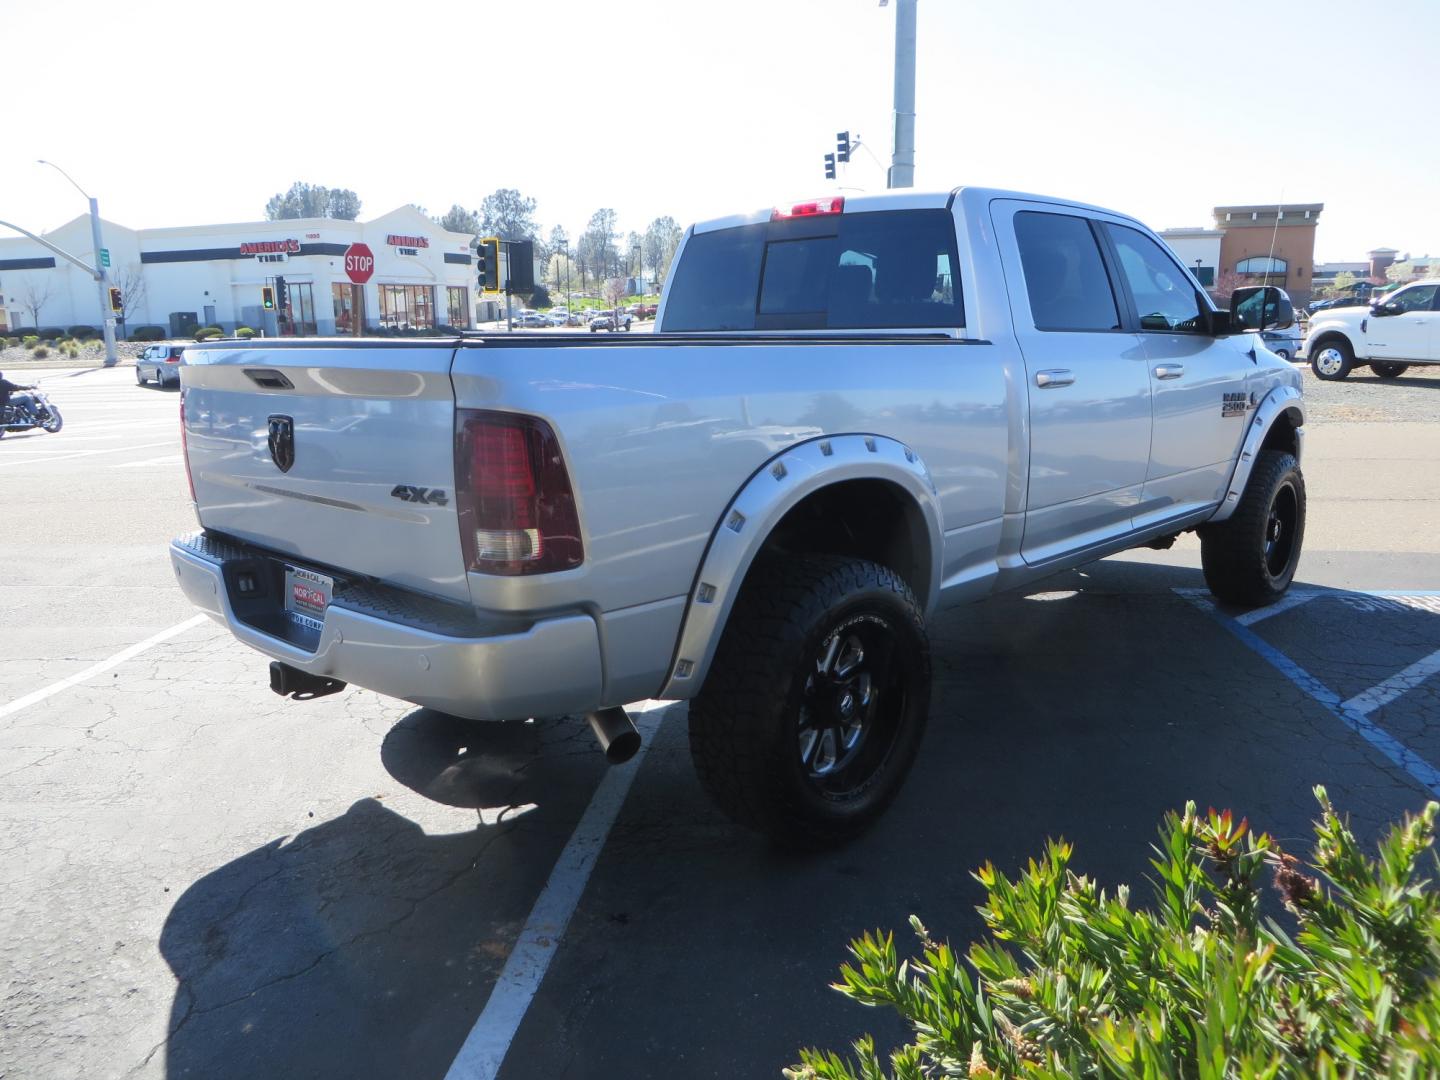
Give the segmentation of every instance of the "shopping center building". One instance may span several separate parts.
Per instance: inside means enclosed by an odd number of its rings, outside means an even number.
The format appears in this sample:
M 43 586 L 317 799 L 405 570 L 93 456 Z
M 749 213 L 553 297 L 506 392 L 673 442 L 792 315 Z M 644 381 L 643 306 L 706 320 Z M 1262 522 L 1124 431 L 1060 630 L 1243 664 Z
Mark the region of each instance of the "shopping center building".
M 413 207 L 403 207 L 366 222 L 318 218 L 133 230 L 105 220 L 102 241 L 109 255 L 111 284 L 122 288 L 123 332 L 150 325 L 162 327 L 168 336 L 186 337 L 198 326 L 217 325 L 229 333 L 244 325 L 267 335 L 298 336 L 344 334 L 365 330 L 475 326 L 477 293 L 470 235 L 446 231 Z M 103 317 L 94 278 L 25 237 L 0 238 L 0 331 L 39 327 L 99 326 Z M 47 240 L 92 266 L 95 260 L 89 216 L 82 216 L 45 235 Z M 262 304 L 266 286 L 286 302 L 269 311 Z M 363 255 L 367 248 L 374 262 L 352 257 L 347 271 L 347 253 Z

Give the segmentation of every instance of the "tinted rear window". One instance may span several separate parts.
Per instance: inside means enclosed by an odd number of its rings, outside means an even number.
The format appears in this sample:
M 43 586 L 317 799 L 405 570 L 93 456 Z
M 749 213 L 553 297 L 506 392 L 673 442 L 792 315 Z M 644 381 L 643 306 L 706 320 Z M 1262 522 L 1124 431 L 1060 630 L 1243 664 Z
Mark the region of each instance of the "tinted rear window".
M 701 331 L 814 329 L 952 328 L 964 325 L 953 221 L 949 212 L 937 209 L 863 213 L 749 225 L 695 235 L 686 243 L 670 290 L 662 331 Z

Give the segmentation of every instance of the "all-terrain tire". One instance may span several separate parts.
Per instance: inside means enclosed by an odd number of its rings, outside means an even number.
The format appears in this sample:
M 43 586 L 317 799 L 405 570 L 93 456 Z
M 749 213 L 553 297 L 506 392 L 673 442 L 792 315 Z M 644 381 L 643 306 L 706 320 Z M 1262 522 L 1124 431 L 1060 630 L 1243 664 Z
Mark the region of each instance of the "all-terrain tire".
M 1278 600 L 1289 587 L 1297 568 L 1303 543 L 1307 496 L 1299 463 L 1291 453 L 1277 450 L 1261 450 L 1237 508 L 1231 518 L 1199 529 L 1203 571 L 1208 588 L 1217 599 L 1240 606 L 1258 607 Z
M 920 607 L 906 582 L 893 570 L 865 560 L 829 555 L 764 556 L 751 570 L 732 611 L 701 693 L 690 703 L 689 724 L 690 751 L 702 786 L 731 819 L 761 832 L 787 847 L 823 847 L 847 841 L 871 824 L 891 803 L 916 757 L 928 715 L 930 692 L 929 644 Z M 839 677 L 858 653 L 863 691 L 852 666 L 848 668 L 849 690 Z
M 1399 377 L 1407 371 L 1409 365 L 1403 363 L 1372 361 L 1370 366 L 1375 374 L 1382 379 L 1394 379 Z

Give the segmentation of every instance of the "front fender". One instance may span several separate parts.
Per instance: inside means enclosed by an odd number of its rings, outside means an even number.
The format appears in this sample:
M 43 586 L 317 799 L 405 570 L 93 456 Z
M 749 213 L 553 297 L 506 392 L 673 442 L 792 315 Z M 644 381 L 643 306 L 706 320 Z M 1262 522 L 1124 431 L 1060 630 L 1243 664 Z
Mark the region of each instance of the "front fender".
M 658 698 L 691 698 L 701 687 L 740 588 L 753 561 L 778 523 L 804 498 L 830 485 L 850 480 L 881 480 L 891 482 L 914 499 L 929 537 L 928 578 L 919 599 L 927 614 L 934 609 L 938 597 L 943 555 L 942 515 L 936 490 L 926 465 L 912 449 L 893 439 L 877 435 L 853 434 L 818 438 L 792 446 L 767 462 L 738 492 L 717 523 L 692 588 L 669 677 Z
M 1304 439 L 1304 420 L 1303 397 L 1300 390 L 1290 386 L 1281 386 L 1273 389 L 1255 409 L 1225 496 L 1219 508 L 1208 521 L 1219 522 L 1227 519 L 1235 512 L 1254 466 L 1256 458 L 1272 427 L 1281 417 L 1289 413 L 1296 433 L 1296 458 L 1300 460 Z

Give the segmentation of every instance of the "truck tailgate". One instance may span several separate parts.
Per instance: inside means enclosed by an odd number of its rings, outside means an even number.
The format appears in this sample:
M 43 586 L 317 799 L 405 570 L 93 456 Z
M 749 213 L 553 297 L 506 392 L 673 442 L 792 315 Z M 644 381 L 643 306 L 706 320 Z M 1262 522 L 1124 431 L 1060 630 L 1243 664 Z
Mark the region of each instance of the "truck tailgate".
M 183 375 L 187 455 L 202 526 L 295 557 L 297 562 L 378 578 L 395 585 L 461 601 L 469 600 L 454 499 L 454 402 L 450 373 L 453 345 L 365 341 L 364 348 L 308 343 L 305 348 L 216 346 L 188 350 Z

